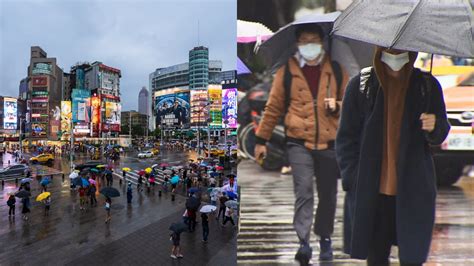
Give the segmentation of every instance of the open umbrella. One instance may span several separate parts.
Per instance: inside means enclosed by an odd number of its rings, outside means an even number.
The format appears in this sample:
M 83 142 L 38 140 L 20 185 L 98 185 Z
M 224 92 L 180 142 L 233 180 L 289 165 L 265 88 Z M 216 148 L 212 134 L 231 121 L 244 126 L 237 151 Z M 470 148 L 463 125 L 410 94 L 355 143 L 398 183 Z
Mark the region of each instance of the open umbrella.
M 172 174 L 172 170 L 166 169 L 168 170 L 164 170 L 163 173 L 168 174 Z
M 176 175 L 172 177 L 170 181 L 171 184 L 177 184 L 178 183 L 180 179 L 179 176 Z
M 150 173 L 152 172 L 152 168 L 149 167 L 145 169 L 145 173 L 151 174 Z
M 154 164 L 150 167 L 153 169 L 159 166 L 158 164 Z
M 73 179 L 72 182 L 74 185 L 79 186 L 85 187 L 89 186 L 89 182 L 84 178 L 80 177 L 82 178 Z
M 198 210 L 201 203 L 200 200 L 194 197 L 191 197 L 187 199 L 185 204 L 186 208 L 187 208 L 191 210 L 197 211 Z
M 216 170 L 220 171 L 224 170 L 224 167 L 220 166 L 216 166 Z
M 21 178 L 21 183 L 27 183 L 32 181 L 32 179 L 30 178 L 23 178 L 22 180 Z
M 145 175 L 145 171 L 144 170 L 140 170 L 138 173 L 138 175 L 142 175 L 141 176 Z
M 297 50 L 295 29 L 302 24 L 318 24 L 322 29 L 324 34 L 329 37 L 334 22 L 341 12 L 333 12 L 324 14 L 316 13 L 312 13 L 302 17 L 292 22 L 278 30 L 272 37 L 262 44 L 258 52 L 263 57 L 266 64 L 270 66 L 274 73 L 278 68 L 286 63 L 290 57 L 294 55 Z M 350 76 L 356 75 L 360 69 L 372 65 L 373 48 L 368 44 L 340 38 L 333 38 L 331 37 L 324 40 L 323 45 L 326 51 L 330 51 L 331 59 L 337 61 L 348 71 Z
M 160 163 L 160 165 L 158 166 L 163 167 L 167 167 L 170 165 L 167 163 Z
M 127 172 L 131 171 L 131 168 L 125 167 L 123 168 L 122 169 L 122 170 Z
M 50 185 L 50 180 L 47 178 L 45 178 L 41 180 L 40 184 L 44 186 L 48 185 L 49 183 Z
M 246 43 L 259 42 L 264 41 L 271 37 L 273 33 L 269 28 L 262 24 L 258 22 L 253 22 L 241 20 L 237 20 L 237 43 Z
M 215 211 L 217 207 L 213 205 L 203 205 L 205 206 L 201 207 L 200 212 L 203 213 L 208 213 L 213 212 Z
M 225 202 L 225 206 L 229 208 L 236 209 L 238 208 L 239 203 L 237 201 L 233 200 L 229 200 Z
M 36 197 L 36 201 L 42 201 L 51 195 L 51 193 L 49 192 L 44 192 L 40 194 Z
M 97 181 L 96 183 L 96 180 L 95 180 L 91 178 L 88 180 L 90 184 L 95 185 L 96 185 Z
M 118 197 L 120 196 L 120 192 L 116 189 L 112 187 L 105 187 L 100 190 L 100 193 L 106 197 Z
M 239 58 L 237 58 L 237 75 L 251 74 L 252 73 L 242 60 Z
M 182 233 L 183 232 L 187 231 L 188 227 L 187 225 L 181 222 L 177 222 L 170 225 L 169 230 L 174 232 L 178 234 Z
M 21 198 L 27 198 L 31 196 L 31 193 L 30 192 L 25 190 L 22 190 L 18 192 L 15 195 L 16 197 Z
M 407 51 L 423 52 L 461 57 L 474 57 L 472 9 L 468 1 L 424 1 L 420 0 L 406 1 L 374 0 L 356 0 L 347 8 L 335 22 L 332 34 L 384 47 Z
M 78 177 L 79 177 L 79 176 L 78 172 L 74 171 L 71 173 L 70 173 L 69 177 L 70 179 L 74 179 Z
M 102 164 L 101 165 L 97 165 L 96 168 L 104 168 L 107 166 Z
M 89 172 L 98 173 L 100 172 L 100 170 L 96 168 L 93 168 L 89 170 L 91 171 Z

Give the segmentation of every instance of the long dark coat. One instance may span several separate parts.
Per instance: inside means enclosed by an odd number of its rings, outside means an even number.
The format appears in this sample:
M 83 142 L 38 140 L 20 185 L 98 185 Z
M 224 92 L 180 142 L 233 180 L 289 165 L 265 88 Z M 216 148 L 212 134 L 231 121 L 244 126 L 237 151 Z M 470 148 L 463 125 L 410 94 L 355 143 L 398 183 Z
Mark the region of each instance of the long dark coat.
M 445 106 L 441 86 L 431 75 L 432 87 L 431 92 L 423 94 L 422 86 L 425 82 L 420 70 L 414 68 L 406 97 L 401 129 L 399 155 L 397 165 L 396 228 L 400 260 L 409 263 L 418 263 L 426 261 L 431 241 L 435 215 L 436 181 L 433 161 L 430 151 L 429 144 L 440 144 L 447 136 L 450 126 L 447 120 Z M 347 191 L 345 208 L 344 233 L 345 252 L 350 254 L 352 258 L 366 259 L 368 254 L 368 246 L 373 232 L 376 201 L 379 191 L 382 158 L 383 142 L 384 100 L 383 91 L 379 86 L 377 78 L 370 78 L 371 88 L 375 89 L 374 100 L 371 106 L 369 98 L 360 89 L 360 75 L 353 78 L 348 84 L 344 99 L 340 124 L 336 140 L 336 151 L 342 178 L 343 188 Z M 435 114 L 437 119 L 434 131 L 428 134 L 421 129 L 420 114 L 426 111 L 423 102 L 429 102 L 429 113 Z M 376 76 L 372 69 L 372 77 Z

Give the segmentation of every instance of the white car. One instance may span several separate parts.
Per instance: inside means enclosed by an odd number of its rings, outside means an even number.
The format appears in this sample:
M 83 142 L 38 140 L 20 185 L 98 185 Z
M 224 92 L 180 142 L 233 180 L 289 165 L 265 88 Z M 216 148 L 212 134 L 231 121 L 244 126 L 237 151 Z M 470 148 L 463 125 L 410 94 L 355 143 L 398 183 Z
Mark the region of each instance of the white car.
M 149 158 L 153 157 L 153 153 L 150 151 L 143 151 L 145 152 L 141 152 L 138 154 L 138 158 Z

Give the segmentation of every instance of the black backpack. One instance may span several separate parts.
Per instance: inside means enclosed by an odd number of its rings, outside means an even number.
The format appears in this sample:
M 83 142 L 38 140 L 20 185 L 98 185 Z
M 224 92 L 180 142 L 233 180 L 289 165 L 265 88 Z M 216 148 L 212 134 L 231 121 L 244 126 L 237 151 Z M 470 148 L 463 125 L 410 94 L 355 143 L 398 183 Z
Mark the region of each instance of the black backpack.
M 289 62 L 287 62 L 285 68 L 284 78 L 283 83 L 285 91 L 285 113 L 287 113 L 289 107 L 291 102 L 291 91 L 292 79 L 292 75 L 289 69 Z M 340 92 L 342 84 L 342 71 L 341 67 L 339 63 L 335 61 L 331 61 L 331 65 L 333 72 L 334 73 L 337 85 L 337 95 L 340 95 Z

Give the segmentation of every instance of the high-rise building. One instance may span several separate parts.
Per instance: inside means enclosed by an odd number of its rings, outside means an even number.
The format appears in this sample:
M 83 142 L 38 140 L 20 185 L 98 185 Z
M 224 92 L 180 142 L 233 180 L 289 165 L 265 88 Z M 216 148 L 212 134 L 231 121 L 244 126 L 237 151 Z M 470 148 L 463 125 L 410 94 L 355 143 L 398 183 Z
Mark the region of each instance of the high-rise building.
M 63 70 L 57 65 L 56 58 L 48 58 L 46 52 L 38 46 L 33 46 L 31 49 L 30 64 L 28 67 L 28 91 L 27 96 L 29 113 L 26 119 L 30 122 L 26 126 L 26 131 L 31 141 L 35 141 L 58 140 L 58 134 L 60 130 L 60 102 L 62 97 L 63 77 Z
M 139 113 L 147 115 L 149 115 L 149 93 L 145 86 L 144 85 L 139 93 L 138 100 L 138 107 Z
M 200 46 L 196 47 L 189 51 L 189 87 L 191 90 L 196 89 L 206 89 L 209 81 L 209 51 L 207 47 Z

